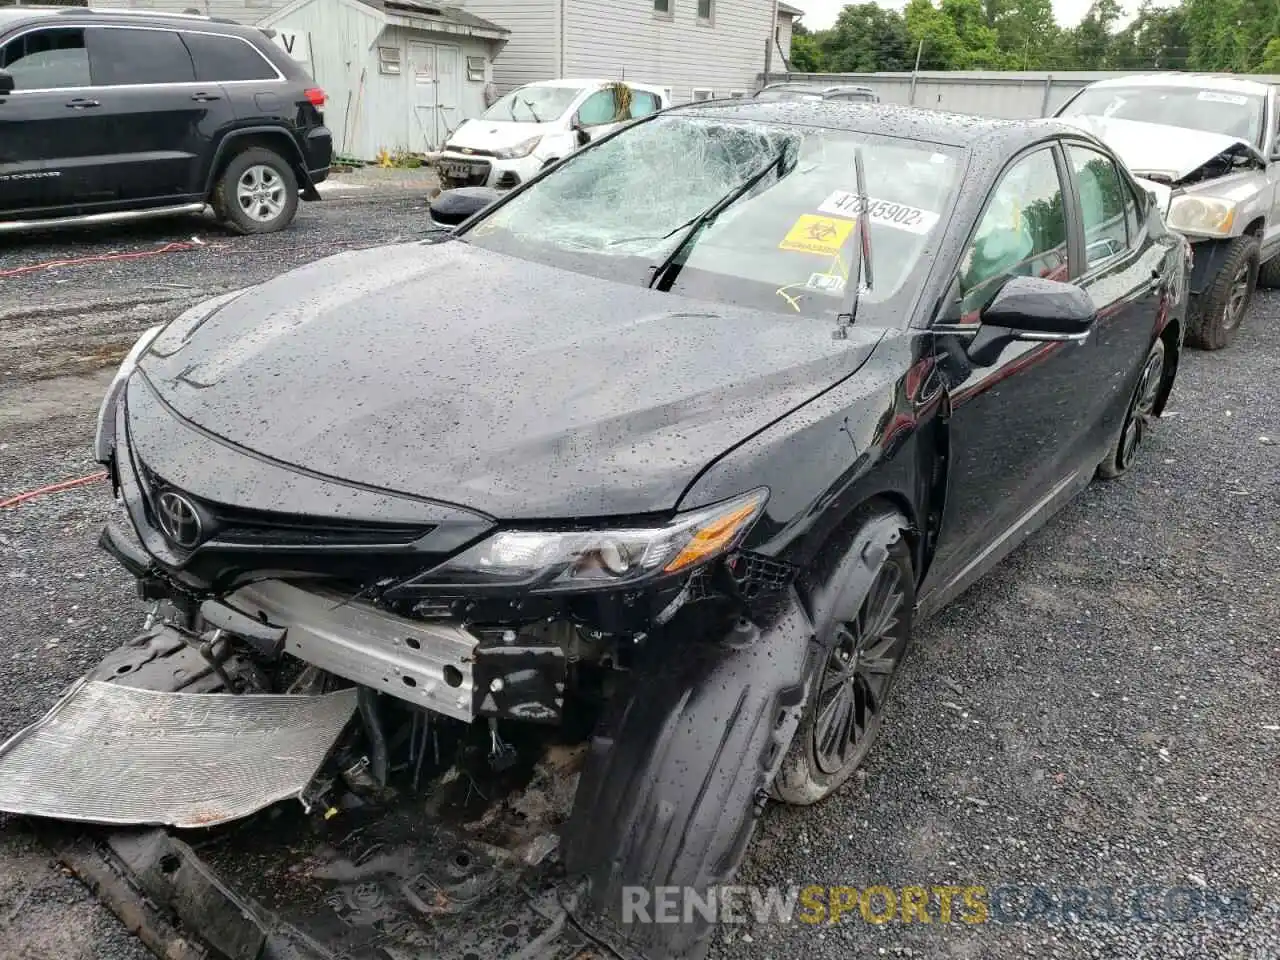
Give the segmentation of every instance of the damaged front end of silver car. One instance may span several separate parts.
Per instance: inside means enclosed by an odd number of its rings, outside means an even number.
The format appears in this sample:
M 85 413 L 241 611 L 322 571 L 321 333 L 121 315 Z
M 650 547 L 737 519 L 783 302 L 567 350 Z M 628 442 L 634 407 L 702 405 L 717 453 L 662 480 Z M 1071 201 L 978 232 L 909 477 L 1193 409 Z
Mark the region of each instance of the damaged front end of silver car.
M 47 716 L 0 748 L 0 810 L 33 816 L 60 858 L 160 956 L 230 958 L 441 958 L 698 957 L 707 949 L 711 927 L 701 918 L 670 925 L 628 926 L 619 915 L 626 886 L 713 886 L 731 878 L 797 724 L 813 653 L 812 627 L 788 565 L 742 548 L 740 534 L 762 513 L 767 490 L 653 523 L 609 530 L 495 531 L 464 517 L 405 532 L 417 539 L 387 547 L 355 524 L 312 525 L 261 511 L 232 512 L 161 476 L 144 438 L 132 437 L 125 407 L 153 402 L 125 364 L 103 408 L 98 451 L 111 470 L 118 506 L 100 541 L 134 576 L 150 610 L 143 630 L 68 690 Z M 339 544 L 337 565 L 314 565 L 271 540 L 286 528 L 298 542 Z M 430 537 L 450 539 L 449 561 L 421 569 L 421 542 Z M 201 463 L 200 438 L 190 439 L 182 456 Z

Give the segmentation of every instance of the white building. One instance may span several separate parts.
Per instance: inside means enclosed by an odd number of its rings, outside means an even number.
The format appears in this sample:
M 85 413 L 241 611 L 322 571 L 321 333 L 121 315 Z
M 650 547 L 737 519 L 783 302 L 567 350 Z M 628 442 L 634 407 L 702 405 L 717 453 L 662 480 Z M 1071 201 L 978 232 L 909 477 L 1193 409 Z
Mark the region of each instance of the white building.
M 465 0 L 466 11 L 497 22 L 510 31 L 510 39 L 494 64 L 494 79 L 500 93 L 529 82 L 553 78 L 584 77 L 630 80 L 666 88 L 675 102 L 747 95 L 756 88 L 769 56 L 772 71 L 783 70 L 774 34 L 776 0 Z M 784 14 L 786 45 L 788 52 L 792 14 Z
M 171 13 L 194 12 L 275 30 L 274 40 L 309 72 L 328 97 L 324 112 L 337 155 L 372 161 L 382 153 L 422 153 L 438 149 L 462 120 L 478 116 L 485 110 L 484 89 L 494 79 L 493 62 L 507 41 L 508 30 L 469 11 L 436 5 L 427 0 L 115 0 L 112 6 Z

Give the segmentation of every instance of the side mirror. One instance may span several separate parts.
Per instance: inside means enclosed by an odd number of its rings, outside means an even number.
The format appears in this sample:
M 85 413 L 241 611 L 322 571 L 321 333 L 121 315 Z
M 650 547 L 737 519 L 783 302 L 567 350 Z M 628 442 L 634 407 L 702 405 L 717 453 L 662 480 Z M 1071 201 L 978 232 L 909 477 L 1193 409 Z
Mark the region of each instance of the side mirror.
M 1036 340 L 1082 340 L 1086 338 L 1093 322 L 1096 311 L 1092 299 L 1086 291 L 1076 285 L 1037 277 L 1016 276 L 1009 279 L 979 315 L 983 325 L 1006 328 L 1018 334 L 1017 339 Z
M 453 226 L 462 223 L 494 202 L 501 195 L 498 191 L 485 187 L 460 187 L 441 192 L 429 205 L 431 219 L 437 223 Z
M 585 146 L 590 140 L 590 136 L 586 129 L 581 124 L 576 116 L 571 122 L 571 129 L 574 133 L 577 146 L 580 147 Z
M 0 68 L 0 95 L 5 95 L 13 92 L 15 88 L 15 83 L 11 74 Z

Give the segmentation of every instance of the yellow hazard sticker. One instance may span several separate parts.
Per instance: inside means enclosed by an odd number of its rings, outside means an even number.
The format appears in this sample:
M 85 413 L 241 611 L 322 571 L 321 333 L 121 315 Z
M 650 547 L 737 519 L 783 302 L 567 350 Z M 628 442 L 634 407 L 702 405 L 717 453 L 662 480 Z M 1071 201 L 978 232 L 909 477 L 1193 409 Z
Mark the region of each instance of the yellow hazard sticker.
M 831 255 L 839 253 L 854 226 L 854 221 L 810 214 L 806 214 L 799 217 L 779 245 L 779 249 L 811 253 L 821 255 Z

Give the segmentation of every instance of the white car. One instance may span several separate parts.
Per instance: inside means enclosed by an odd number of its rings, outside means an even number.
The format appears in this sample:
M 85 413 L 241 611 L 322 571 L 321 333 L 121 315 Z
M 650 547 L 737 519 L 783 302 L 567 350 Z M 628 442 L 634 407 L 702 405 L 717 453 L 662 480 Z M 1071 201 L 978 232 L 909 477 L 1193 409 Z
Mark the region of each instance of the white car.
M 558 79 L 529 84 L 503 95 L 480 118 L 463 121 L 447 140 L 437 162 L 442 187 L 481 186 L 507 190 L 527 180 L 547 165 L 623 124 L 669 106 L 669 97 L 662 88 L 635 83 L 597 79 Z

